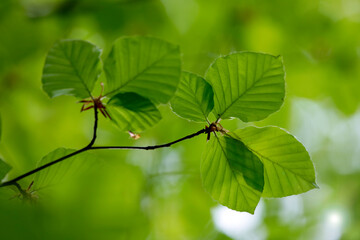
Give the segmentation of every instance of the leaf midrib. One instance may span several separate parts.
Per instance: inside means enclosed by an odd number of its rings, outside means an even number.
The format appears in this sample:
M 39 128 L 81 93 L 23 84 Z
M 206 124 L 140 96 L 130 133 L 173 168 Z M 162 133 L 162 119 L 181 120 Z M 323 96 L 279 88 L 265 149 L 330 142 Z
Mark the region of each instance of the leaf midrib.
M 280 167 L 285 170 L 286 170 L 299 177 L 305 181 L 311 184 L 313 183 L 311 182 L 310 182 L 303 177 L 302 175 L 299 175 L 294 172 L 290 169 L 283 166 L 267 157 L 264 156 L 257 151 L 247 145 L 237 134 L 233 133 L 244 145 L 246 145 L 247 148 L 259 156 L 259 157 L 264 159 Z M 230 135 L 226 134 L 230 137 L 232 136 Z
M 194 92 L 192 88 L 190 86 L 189 82 L 188 82 L 187 86 L 188 85 L 190 90 L 193 94 L 195 100 L 197 104 L 200 108 L 200 110 L 204 117 L 206 122 L 208 122 L 207 116 L 206 115 L 202 108 L 201 104 L 198 100 L 196 96 L 196 92 Z
M 273 64 L 272 62 L 271 67 L 270 67 L 265 71 L 263 72 L 261 76 L 258 80 L 254 81 L 255 82 L 240 95 L 233 101 L 232 102 L 229 106 L 226 107 L 224 111 L 220 114 L 219 113 L 219 117 L 220 119 L 222 115 L 236 102 L 241 98 L 250 90 L 261 80 L 263 79 L 264 75 L 270 71 L 272 68 L 273 70 Z M 282 75 L 280 74 L 276 74 L 278 75 L 274 75 L 274 77 L 277 76 Z M 246 71 L 248 71 L 247 69 Z M 247 76 L 247 73 L 246 74 Z M 247 84 L 247 81 L 246 82 Z
M 63 52 L 65 57 L 69 62 L 70 64 L 73 68 L 75 72 L 75 73 L 78 77 L 83 85 L 85 89 L 88 93 L 90 97 L 92 97 L 91 93 L 84 81 L 84 80 L 79 73 L 73 62 L 72 62 L 70 57 L 67 55 L 66 50 L 65 50 L 63 45 L 61 44 L 59 44 L 61 49 L 62 49 Z

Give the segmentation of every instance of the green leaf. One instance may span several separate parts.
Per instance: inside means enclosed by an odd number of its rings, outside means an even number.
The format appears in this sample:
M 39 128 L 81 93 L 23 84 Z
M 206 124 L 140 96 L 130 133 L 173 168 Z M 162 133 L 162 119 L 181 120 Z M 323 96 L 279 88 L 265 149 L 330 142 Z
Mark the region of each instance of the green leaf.
M 11 166 L 9 165 L 1 159 L 0 160 L 0 181 L 2 180 L 11 169 Z
M 206 146 L 206 148 L 201 161 L 201 171 L 203 186 L 216 201 L 232 209 L 239 211 L 245 211 L 253 214 L 261 196 L 261 192 L 256 190 L 248 185 L 243 176 L 242 172 L 247 164 L 242 165 L 241 161 L 245 160 L 247 162 L 256 158 L 252 153 L 238 143 L 235 144 L 232 139 L 229 147 L 226 146 L 230 142 L 223 137 L 212 137 Z M 239 147 L 239 146 L 243 149 L 239 150 L 234 149 L 234 147 Z M 237 153 L 240 156 L 236 157 Z
M 1 181 L 11 169 L 12 167 L 5 162 L 0 158 L 0 183 Z M 2 124 L 1 115 L 0 117 L 0 139 L 1 141 L 2 128 Z
M 161 120 L 161 113 L 156 107 L 150 100 L 139 95 L 135 93 L 129 92 L 127 93 L 119 93 L 110 99 L 106 107 L 113 121 L 123 130 L 128 130 L 134 132 L 139 132 L 144 130 L 154 125 Z
M 265 183 L 263 194 L 264 197 L 283 197 L 296 194 L 299 194 L 318 187 L 315 182 L 315 172 L 313 164 L 308 153 L 303 145 L 293 136 L 284 130 L 276 127 L 266 127 L 262 128 L 250 127 L 240 129 L 231 134 L 231 136 L 240 140 L 253 152 L 261 159 L 264 165 Z
M 0 139 L 1 141 L 2 131 L 2 123 L 1 114 L 0 116 Z
M 83 153 L 79 154 L 71 157 L 59 163 L 57 163 L 45 169 L 38 172 L 34 175 L 34 179 L 33 189 L 37 190 L 38 189 L 46 186 L 50 186 L 58 183 L 64 179 L 65 175 L 70 175 L 78 172 L 80 168 L 82 168 L 85 162 L 90 162 L 91 154 Z M 58 159 L 72 153 L 77 150 L 72 149 L 62 148 L 58 148 L 53 151 L 49 153 L 41 159 L 38 163 L 37 167 L 39 167 Z
M 231 137 L 225 136 L 226 150 L 226 156 L 230 166 L 233 170 L 238 172 L 242 174 L 247 184 L 256 190 L 262 192 L 264 187 L 264 171 L 263 164 L 258 157 L 254 154 L 240 141 Z
M 208 71 L 205 78 L 213 86 L 215 104 L 214 109 L 214 115 L 220 118 L 227 119 L 235 116 L 245 122 L 262 120 L 272 113 L 280 109 L 284 99 L 285 91 L 285 76 L 284 69 L 281 57 L 276 57 L 268 54 L 249 52 L 239 52 L 223 57 L 218 58 L 211 66 Z
M 181 80 L 175 95 L 171 100 L 171 106 L 173 111 L 180 116 L 187 119 L 199 122 L 206 122 L 208 114 L 212 111 L 214 104 L 212 87 L 201 77 L 192 73 L 182 72 Z
M 71 95 L 80 98 L 85 98 L 90 97 L 96 81 L 97 80 L 101 70 L 99 65 L 101 50 L 94 45 L 88 42 L 79 40 L 63 40 L 58 42 L 52 47 L 47 55 L 43 71 L 42 81 L 44 90 L 51 98 L 62 95 Z
M 180 79 L 181 68 L 180 51 L 178 46 L 159 39 L 148 37 L 126 37 L 116 40 L 109 55 L 104 62 L 104 69 L 107 79 L 106 83 L 107 95 L 113 95 L 120 92 L 135 92 L 145 97 L 160 103 L 167 103 L 175 92 Z

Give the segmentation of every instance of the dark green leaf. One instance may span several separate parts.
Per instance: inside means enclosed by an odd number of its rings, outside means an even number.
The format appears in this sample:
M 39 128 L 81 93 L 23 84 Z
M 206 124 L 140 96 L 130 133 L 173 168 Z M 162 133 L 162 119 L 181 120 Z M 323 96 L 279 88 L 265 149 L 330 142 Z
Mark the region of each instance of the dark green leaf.
M 106 107 L 111 117 L 118 126 L 123 130 L 128 130 L 134 132 L 139 132 L 144 130 L 154 125 L 161 120 L 161 113 L 156 107 L 150 100 L 139 95 L 135 93 L 129 92 L 127 93 L 120 93 L 111 98 L 108 103 Z
M 235 140 L 227 140 L 223 137 L 212 137 L 206 146 L 206 148 L 201 161 L 201 171 L 203 186 L 216 201 L 232 209 L 239 211 L 245 211 L 253 214 L 261 196 L 261 192 L 256 190 L 248 185 L 244 178 L 242 172 L 247 164 L 243 164 L 239 163 L 245 158 L 250 158 L 245 160 L 247 162 L 257 158 L 240 143 L 234 143 Z M 228 152 L 226 140 L 230 142 L 230 155 Z M 238 146 L 242 147 L 242 150 L 236 150 L 232 147 L 238 147 Z M 245 172 L 248 176 L 252 171 Z M 249 178 L 255 180 L 257 177 Z M 239 157 L 235 156 L 239 153 Z
M 239 52 L 223 57 L 218 58 L 210 67 L 206 75 L 206 80 L 212 85 L 214 93 L 214 116 L 225 119 L 233 117 L 237 117 L 246 122 L 262 120 L 272 113 L 278 110 L 281 106 L 283 102 L 285 93 L 285 76 L 284 69 L 281 58 L 267 54 L 248 52 Z
M 315 172 L 313 164 L 308 153 L 303 145 L 293 136 L 280 128 L 274 127 L 266 127 L 262 128 L 250 127 L 238 130 L 231 134 L 231 136 L 240 140 L 253 152 L 261 159 L 264 165 L 265 184 L 263 194 L 264 197 L 283 197 L 302 193 L 317 187 L 315 180 Z
M 100 73 L 100 56 L 101 52 L 99 48 L 89 42 L 78 40 L 64 40 L 56 43 L 50 50 L 46 59 L 42 78 L 43 88 L 45 92 L 47 92 L 50 97 L 54 97 L 62 95 L 72 95 L 79 98 L 85 98 L 90 97 L 96 81 Z
M 119 92 L 135 92 L 149 99 L 162 103 L 168 102 L 175 92 L 180 79 L 181 68 L 180 51 L 178 46 L 159 39 L 148 37 L 125 37 L 119 39 L 115 42 L 109 55 L 104 62 L 104 70 L 107 78 L 106 85 L 107 95 L 113 95 Z
M 257 156 L 247 149 L 247 148 L 243 143 L 236 139 L 226 136 L 225 135 L 226 151 L 226 156 L 230 166 L 234 172 L 236 171 L 242 174 L 247 184 L 252 187 L 256 190 L 262 192 L 264 187 L 264 171 L 263 164 Z
M 181 80 L 177 90 L 174 97 L 172 98 L 171 103 L 172 110 L 178 115 L 187 119 L 199 122 L 205 122 L 209 113 L 212 111 L 214 104 L 212 87 L 201 77 L 192 73 L 182 72 Z
M 2 180 L 11 169 L 11 166 L 9 165 L 1 159 L 0 160 L 0 181 Z

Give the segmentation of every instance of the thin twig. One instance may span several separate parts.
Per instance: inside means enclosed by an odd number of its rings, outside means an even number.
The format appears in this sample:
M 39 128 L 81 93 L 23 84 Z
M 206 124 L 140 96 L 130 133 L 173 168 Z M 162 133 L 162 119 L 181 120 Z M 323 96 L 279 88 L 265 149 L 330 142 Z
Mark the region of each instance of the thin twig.
M 186 136 L 177 140 L 173 141 L 169 143 L 151 146 L 139 147 L 141 146 L 103 146 L 93 147 L 93 143 L 94 144 L 97 137 L 98 117 L 98 108 L 94 104 L 94 109 L 95 117 L 94 122 L 93 135 L 92 139 L 89 144 L 85 147 L 81 149 L 60 158 L 41 166 L 34 169 L 11 180 L 4 182 L 0 184 L 0 188 L 7 186 L 14 185 L 18 188 L 20 192 L 24 191 L 17 182 L 24 178 L 34 174 L 64 160 L 81 153 L 89 150 L 104 149 L 133 149 L 148 150 L 152 150 L 160 148 L 169 147 L 172 145 L 185 140 L 190 139 L 203 133 L 209 133 L 207 128 L 200 130 L 197 132 Z
M 98 110 L 96 106 L 94 108 L 94 117 L 95 115 L 94 123 L 94 127 L 92 140 L 90 142 L 87 146 L 81 149 L 62 157 L 46 164 L 36 168 L 11 180 L 4 182 L 0 184 L 0 187 L 6 187 L 4 186 L 14 185 L 19 188 L 19 187 L 17 182 L 24 178 L 34 174 L 53 165 L 71 157 L 86 151 L 90 149 L 94 143 L 96 139 L 97 135 L 96 135 L 98 123 Z
M 85 151 L 89 149 L 90 148 L 85 148 L 81 149 L 72 153 L 60 158 L 46 164 L 32 170 L 13 179 L 2 183 L 0 186 L 1 187 L 12 185 L 13 185 L 22 179 L 42 170 L 51 166 L 64 160 L 80 153 Z
M 197 132 L 184 137 L 169 143 L 157 145 L 141 147 L 142 146 L 102 146 L 92 147 L 88 150 L 107 149 L 129 149 L 148 150 L 152 150 L 160 148 L 169 147 L 172 145 L 185 140 L 188 139 L 190 139 L 201 134 L 206 132 L 206 129 L 202 129 Z

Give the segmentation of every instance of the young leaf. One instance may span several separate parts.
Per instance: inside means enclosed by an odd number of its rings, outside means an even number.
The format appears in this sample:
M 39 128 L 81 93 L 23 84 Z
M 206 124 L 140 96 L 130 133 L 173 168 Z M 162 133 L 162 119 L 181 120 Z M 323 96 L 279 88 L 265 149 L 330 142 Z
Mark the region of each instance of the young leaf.
M 233 117 L 236 117 L 245 122 L 262 120 L 272 113 L 278 110 L 281 106 L 283 102 L 285 93 L 285 76 L 284 69 L 281 57 L 276 57 L 268 54 L 249 52 L 239 52 L 223 57 L 218 58 L 211 66 L 208 71 L 205 78 L 213 86 L 215 104 L 214 109 L 214 116 L 225 119 Z
M 99 66 L 101 50 L 94 45 L 88 42 L 79 40 L 63 40 L 58 42 L 52 47 L 47 55 L 43 71 L 42 81 L 44 90 L 51 98 L 62 95 L 71 95 L 80 98 L 86 98 L 91 96 L 91 92 L 98 77 L 101 70 Z
M 253 214 L 261 196 L 261 192 L 256 190 L 248 185 L 244 178 L 243 174 L 244 166 L 240 163 L 245 160 L 247 162 L 257 158 L 250 151 L 240 144 L 234 144 L 232 139 L 228 148 L 227 143 L 224 137 L 212 137 L 206 146 L 206 148 L 201 161 L 201 171 L 203 186 L 216 201 L 232 209 L 239 211 L 245 211 Z M 234 147 L 241 147 L 241 150 L 234 149 Z M 237 153 L 240 156 L 236 157 Z M 231 149 L 230 153 L 227 151 Z
M 206 122 L 208 114 L 212 111 L 214 104 L 212 87 L 201 77 L 192 73 L 182 72 L 180 83 L 174 97 L 170 101 L 172 109 L 175 113 L 184 118 L 198 122 Z
M 178 46 L 159 39 L 148 37 L 125 37 L 116 40 L 109 55 L 104 62 L 104 70 L 107 78 L 106 83 L 107 94 L 112 96 L 119 92 L 135 92 L 145 97 L 160 103 L 167 103 L 173 95 L 176 90 L 180 77 L 181 68 L 180 51 Z
M 89 162 L 91 155 L 86 153 L 81 153 L 63 161 L 38 172 L 34 176 L 34 180 L 33 189 L 37 190 L 38 189 L 46 186 L 50 186 L 58 183 L 63 179 L 65 175 L 77 172 L 83 165 L 84 161 Z M 72 153 L 76 151 L 72 149 L 63 148 L 59 148 L 49 153 L 45 156 L 39 161 L 37 166 L 39 167 L 60 158 Z
M 317 187 L 315 180 L 315 172 L 313 164 L 308 153 L 305 148 L 296 138 L 280 128 L 274 127 L 266 127 L 262 128 L 250 127 L 240 129 L 230 134 L 231 136 L 240 140 L 261 159 L 264 165 L 265 183 L 264 190 L 262 196 L 267 197 L 283 197 L 302 193 Z
M 9 165 L 1 159 L 0 160 L 0 181 L 2 180 L 11 169 L 11 166 Z
M 135 93 L 129 92 L 127 93 L 119 93 L 111 98 L 108 103 L 106 107 L 110 115 L 113 120 L 122 130 L 126 130 L 134 132 L 139 132 L 144 130 L 154 125 L 161 120 L 161 113 L 156 107 L 150 100 L 139 95 Z

